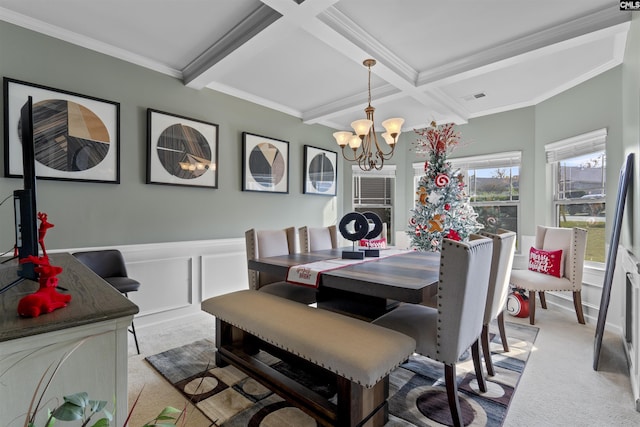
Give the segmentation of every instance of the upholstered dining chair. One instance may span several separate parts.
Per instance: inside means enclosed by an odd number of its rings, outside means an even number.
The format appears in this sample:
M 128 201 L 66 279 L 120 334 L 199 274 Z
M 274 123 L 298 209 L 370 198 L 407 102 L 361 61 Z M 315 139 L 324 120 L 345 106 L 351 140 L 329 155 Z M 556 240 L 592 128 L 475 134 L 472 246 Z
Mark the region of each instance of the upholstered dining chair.
M 480 362 L 479 345 L 489 281 L 493 242 L 489 239 L 473 234 L 468 243 L 444 239 L 440 256 L 440 276 L 437 288 L 437 308 L 416 304 L 404 303 L 395 309 L 374 320 L 373 323 L 401 332 L 415 339 L 417 344 L 416 352 L 432 359 L 442 362 L 445 367 L 445 382 L 451 415 L 455 426 L 462 426 L 463 422 L 457 389 L 456 365 L 465 351 L 471 346 L 474 366 L 479 387 L 482 392 L 487 391 Z
M 128 298 L 128 293 L 138 291 L 141 284 L 136 280 L 128 277 L 124 258 L 119 250 L 115 249 L 108 249 L 104 250 L 84 251 L 73 253 L 73 256 L 121 293 Z M 140 354 L 139 346 L 133 320 L 129 332 L 133 335 L 135 343 L 137 354 Z
M 334 249 L 338 247 L 337 228 L 335 225 L 324 227 L 312 227 L 304 226 L 299 228 L 298 232 L 300 243 L 300 248 L 301 252 L 306 252 L 329 249 Z
M 534 249 L 548 251 L 562 250 L 562 267 L 560 277 L 528 269 L 516 270 L 511 270 L 510 283 L 518 289 L 529 291 L 529 319 L 531 325 L 535 324 L 535 307 L 536 291 L 539 295 L 542 309 L 547 309 L 545 291 L 571 291 L 573 295 L 573 302 L 579 324 L 585 324 L 581 300 L 581 294 L 584 260 L 586 248 L 587 230 L 578 227 L 570 228 L 548 227 L 539 225 L 537 228 Z
M 294 227 L 290 227 L 285 229 L 267 230 L 262 230 L 250 229 L 245 232 L 246 250 L 247 260 L 280 255 L 292 254 L 296 252 L 296 231 Z M 249 288 L 266 292 L 291 300 L 309 305 L 316 302 L 316 290 L 313 288 L 289 283 L 285 281 L 285 277 L 278 277 L 266 273 L 248 269 L 249 279 Z
M 495 371 L 493 365 L 489 343 L 489 324 L 495 319 L 497 323 L 504 352 L 509 351 L 504 322 L 504 314 L 505 306 L 509 291 L 509 281 L 512 268 L 515 250 L 516 237 L 516 233 L 512 231 L 502 229 L 498 229 L 496 234 L 482 231 L 478 234 L 493 240 L 493 251 L 490 274 L 481 339 L 484 358 L 488 376 L 495 376 Z

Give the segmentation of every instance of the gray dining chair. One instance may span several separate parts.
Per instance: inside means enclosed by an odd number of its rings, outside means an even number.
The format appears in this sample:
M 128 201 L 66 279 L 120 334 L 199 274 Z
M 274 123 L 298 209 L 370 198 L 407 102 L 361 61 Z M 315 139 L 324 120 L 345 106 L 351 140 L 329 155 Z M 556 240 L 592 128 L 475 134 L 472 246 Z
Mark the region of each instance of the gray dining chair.
M 496 234 L 483 231 L 478 234 L 493 240 L 493 251 L 490 274 L 481 339 L 483 353 L 488 375 L 495 376 L 495 370 L 493 365 L 489 343 L 489 324 L 494 320 L 496 320 L 504 352 L 508 352 L 509 350 L 504 321 L 504 312 L 509 290 L 509 280 L 514 258 L 516 239 L 516 233 L 512 231 L 502 229 L 498 229 Z
M 479 344 L 489 283 L 491 260 L 493 252 L 493 240 L 473 234 L 468 243 L 444 239 L 440 256 L 440 276 L 437 287 L 437 308 L 417 304 L 403 303 L 397 308 L 374 320 L 373 323 L 404 333 L 417 340 L 416 352 L 432 359 L 442 362 L 445 368 L 445 382 L 452 419 L 455 426 L 463 425 L 457 388 L 456 365 L 465 351 L 471 346 L 473 361 L 479 389 L 483 392 L 487 391 L 480 362 Z
M 312 227 L 304 226 L 299 228 L 298 232 L 300 243 L 300 248 L 301 252 L 308 252 L 329 249 L 334 249 L 338 247 L 337 228 L 335 225 L 324 227 Z
M 257 258 L 291 254 L 296 253 L 296 231 L 294 227 L 290 227 L 285 229 L 267 230 L 262 230 L 250 229 L 245 232 L 246 250 L 247 260 L 257 259 Z M 248 269 L 249 279 L 249 288 L 255 289 L 308 305 L 316 302 L 316 289 L 300 285 L 293 284 L 286 282 L 285 277 L 279 277 L 266 273 Z

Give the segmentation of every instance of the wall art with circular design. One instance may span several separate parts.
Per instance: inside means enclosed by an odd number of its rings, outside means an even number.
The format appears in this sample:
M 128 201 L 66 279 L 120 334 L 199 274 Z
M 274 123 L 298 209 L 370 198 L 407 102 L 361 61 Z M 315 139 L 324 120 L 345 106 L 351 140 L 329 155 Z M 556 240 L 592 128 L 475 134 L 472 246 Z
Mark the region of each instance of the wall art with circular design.
M 147 153 L 147 184 L 159 184 L 217 188 L 218 178 L 217 156 L 218 152 L 218 125 L 200 120 L 185 117 L 148 108 L 147 113 L 148 136 Z
M 5 177 L 19 177 L 23 174 L 22 153 L 20 129 L 20 109 L 30 95 L 34 101 L 32 110 L 36 174 L 38 178 L 63 180 L 119 183 L 119 103 L 109 101 L 12 79 L 4 77 L 4 87 L 5 129 Z
M 279 193 L 289 193 L 289 142 L 258 135 L 246 132 L 243 132 L 242 162 L 242 191 L 249 191 Z
M 303 194 L 312 194 L 330 196 L 336 196 L 337 192 L 337 154 L 338 153 L 306 145 L 304 147 L 304 169 Z

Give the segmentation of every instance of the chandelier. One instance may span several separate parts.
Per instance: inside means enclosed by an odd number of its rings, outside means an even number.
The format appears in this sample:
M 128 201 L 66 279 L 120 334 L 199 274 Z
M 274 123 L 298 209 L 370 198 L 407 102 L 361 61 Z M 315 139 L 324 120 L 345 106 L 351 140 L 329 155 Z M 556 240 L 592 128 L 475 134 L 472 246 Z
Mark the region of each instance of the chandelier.
M 333 135 L 342 150 L 342 155 L 347 161 L 356 162 L 363 171 L 378 170 L 382 169 L 385 160 L 389 160 L 392 156 L 404 121 L 402 118 L 391 118 L 381 122 L 386 131 L 381 135 L 390 149 L 388 152 L 384 152 L 378 142 L 374 122 L 374 112 L 375 108 L 371 106 L 371 67 L 377 63 L 374 59 L 366 59 L 362 64 L 368 68 L 368 105 L 365 109 L 367 119 L 356 120 L 350 124 L 355 131 L 355 135 L 348 131 L 335 132 Z M 353 150 L 353 157 L 350 157 L 344 152 L 347 145 Z

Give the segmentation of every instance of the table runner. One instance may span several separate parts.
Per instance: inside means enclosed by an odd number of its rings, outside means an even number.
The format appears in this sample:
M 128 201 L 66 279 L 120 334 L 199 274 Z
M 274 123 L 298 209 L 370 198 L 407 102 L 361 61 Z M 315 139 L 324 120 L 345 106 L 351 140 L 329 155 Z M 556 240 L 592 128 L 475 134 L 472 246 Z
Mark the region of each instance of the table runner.
M 325 272 L 350 266 L 356 264 L 382 259 L 391 256 L 413 252 L 410 250 L 388 248 L 380 251 L 380 257 L 366 257 L 363 259 L 346 259 L 338 258 L 313 262 L 289 267 L 286 280 L 289 283 L 318 288 L 319 280 L 323 272 Z

